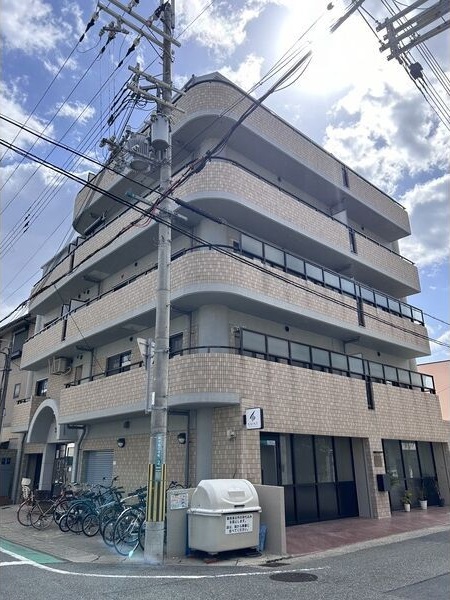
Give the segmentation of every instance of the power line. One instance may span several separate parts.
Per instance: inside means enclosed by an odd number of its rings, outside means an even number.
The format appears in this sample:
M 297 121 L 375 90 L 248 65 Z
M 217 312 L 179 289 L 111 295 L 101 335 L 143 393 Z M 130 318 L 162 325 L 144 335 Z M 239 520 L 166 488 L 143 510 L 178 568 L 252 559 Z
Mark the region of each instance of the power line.
M 349 310 L 357 311 L 357 307 L 350 306 L 344 302 L 331 298 L 327 295 L 296 282 L 288 277 L 272 271 L 261 265 L 256 264 L 242 256 L 228 250 L 219 245 L 214 244 L 195 235 L 190 231 L 171 223 L 171 228 L 176 231 L 205 246 L 210 247 L 218 252 L 275 278 L 282 282 L 327 300 Z M 153 221 L 167 223 L 163 218 L 153 213 L 154 208 L 161 202 L 162 197 L 168 197 L 176 202 L 180 202 L 185 207 L 190 206 L 179 199 L 170 196 L 172 190 L 169 190 L 168 195 L 162 195 L 155 201 L 150 209 L 142 209 L 89 182 L 85 185 L 96 191 L 100 192 L 121 204 L 138 212 L 142 215 L 147 217 L 151 214 Z M 432 342 L 438 345 L 450 348 L 450 344 L 441 341 L 397 325 L 396 329 L 426 341 Z M 84 259 L 78 264 L 77 268 L 115 240 L 132 226 L 128 225 L 109 242 Z M 362 311 L 365 317 L 392 327 L 392 323 L 372 314 Z M 35 297 L 65 277 L 65 274 L 48 286 L 44 286 L 31 295 L 27 302 Z M 7 145 L 17 152 L 27 152 L 1 140 L 0 145 Z M 46 167 L 60 171 L 59 167 L 45 162 Z M 223 224 L 223 220 L 210 216 L 216 222 Z M 14 311 L 0 320 L 0 323 L 13 314 Z M 65 174 L 71 178 L 78 178 L 72 174 Z M 36 160 L 44 161 L 35 156 Z M 205 212 L 201 211 L 205 217 Z

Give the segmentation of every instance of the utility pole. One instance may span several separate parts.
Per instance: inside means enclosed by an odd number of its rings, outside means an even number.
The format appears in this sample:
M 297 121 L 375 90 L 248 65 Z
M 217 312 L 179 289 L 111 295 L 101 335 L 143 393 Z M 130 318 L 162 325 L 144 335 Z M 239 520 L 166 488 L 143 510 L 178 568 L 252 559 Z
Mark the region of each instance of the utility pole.
M 10 371 L 11 371 L 11 346 L 7 346 L 4 350 L 0 350 L 0 353 L 4 355 L 5 357 L 3 364 L 1 383 L 0 400 L 0 433 L 1 435 L 3 424 L 3 417 L 5 408 L 7 391 Z
M 169 367 L 170 299 L 171 228 L 171 201 L 164 195 L 170 187 L 172 164 L 171 134 L 169 120 L 171 111 L 172 61 L 171 41 L 173 18 L 171 3 L 166 2 L 163 14 L 164 24 L 163 64 L 163 85 L 160 89 L 163 101 L 158 107 L 158 116 L 167 127 L 167 147 L 161 150 L 160 185 L 160 192 L 163 196 L 160 207 L 164 217 L 158 226 L 158 259 L 155 338 L 154 381 L 154 401 L 152 406 L 148 474 L 146 529 L 144 553 L 144 560 L 151 564 L 162 564 L 164 559 L 164 542 L 166 499 L 166 458 Z
M 183 93 L 172 86 L 172 45 L 181 46 L 173 37 L 174 21 L 174 0 L 162 0 L 150 18 L 146 19 L 133 10 L 139 0 L 131 0 L 126 7 L 118 0 L 109 0 L 109 5 L 98 1 L 98 8 L 116 19 L 117 26 L 110 26 L 110 30 L 123 33 L 122 24 L 138 33 L 134 46 L 143 35 L 149 43 L 161 49 L 163 73 L 161 80 L 141 70 L 139 66 L 128 68 L 135 74 L 127 86 L 136 96 L 157 104 L 149 120 L 151 135 L 137 134 L 151 145 L 151 157 L 135 151 L 133 142 L 128 150 L 138 158 L 130 168 L 146 172 L 147 167 L 158 165 L 160 169 L 160 181 L 159 192 L 162 198 L 158 204 L 162 218 L 158 226 L 158 260 L 156 306 L 155 339 L 138 341 L 148 372 L 146 409 L 151 415 L 148 469 L 146 527 L 144 561 L 154 565 L 163 564 L 164 552 L 166 497 L 166 460 L 169 366 L 170 300 L 171 233 L 172 201 L 166 197 L 170 189 L 172 169 L 172 157 L 170 119 L 172 110 L 179 110 L 172 103 L 172 92 Z M 153 23 L 158 19 L 164 24 L 162 30 Z M 124 11 L 120 15 L 112 9 L 111 4 Z M 141 78 L 147 82 L 143 88 L 138 85 Z M 154 184 L 149 170 L 148 185 Z

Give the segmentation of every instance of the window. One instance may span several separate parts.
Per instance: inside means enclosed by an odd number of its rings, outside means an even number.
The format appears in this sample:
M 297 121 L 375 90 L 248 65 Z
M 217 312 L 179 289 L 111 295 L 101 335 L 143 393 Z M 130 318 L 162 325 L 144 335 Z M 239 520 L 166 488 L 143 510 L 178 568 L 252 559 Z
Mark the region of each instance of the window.
M 109 376 L 130 370 L 131 360 L 131 351 L 127 351 L 108 358 L 107 361 L 106 376 Z
M 21 385 L 20 383 L 16 383 L 14 387 L 13 396 L 13 398 L 18 398 L 20 395 L 20 391 Z
M 169 340 L 169 356 L 172 357 L 178 355 L 182 355 L 183 345 L 183 334 L 182 333 L 171 336 Z
M 22 355 L 22 351 L 23 345 L 28 338 L 29 328 L 27 327 L 16 331 L 14 333 L 11 352 L 11 357 L 12 359 L 20 357 Z
M 48 387 L 48 378 L 37 381 L 36 386 L 36 395 L 39 396 L 46 396 Z

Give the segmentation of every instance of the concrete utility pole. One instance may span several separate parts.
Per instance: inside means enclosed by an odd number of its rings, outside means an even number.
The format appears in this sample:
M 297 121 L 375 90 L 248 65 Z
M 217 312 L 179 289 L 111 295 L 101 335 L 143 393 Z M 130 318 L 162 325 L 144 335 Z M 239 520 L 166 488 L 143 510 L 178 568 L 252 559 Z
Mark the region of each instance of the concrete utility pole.
M 154 401 L 152 406 L 149 457 L 148 490 L 144 561 L 153 564 L 162 564 L 164 557 L 164 542 L 166 499 L 166 458 L 169 369 L 170 298 L 171 229 L 171 201 L 164 197 L 160 205 L 164 220 L 158 224 L 158 276 L 156 304 L 154 379 Z M 172 60 L 171 41 L 173 17 L 171 3 L 166 2 L 163 14 L 164 26 L 163 67 L 163 84 L 161 90 L 163 102 L 158 106 L 158 116 L 167 126 L 167 147 L 161 150 L 162 158 L 160 173 L 160 191 L 162 195 L 169 189 L 172 169 L 172 159 L 171 136 L 169 119 L 171 110 Z
M 136 75 L 126 86 L 138 96 L 156 104 L 157 108 L 149 120 L 151 135 L 147 138 L 152 148 L 153 156 L 141 156 L 133 168 L 140 170 L 139 162 L 145 172 L 145 163 L 160 166 L 160 188 L 161 200 L 158 207 L 162 217 L 158 232 L 158 272 L 156 302 L 155 340 L 140 340 L 139 345 L 145 359 L 148 372 L 146 411 L 151 413 L 151 422 L 148 471 L 146 528 L 144 560 L 151 564 L 162 564 L 164 557 L 164 545 L 166 498 L 166 458 L 169 364 L 170 296 L 171 230 L 172 201 L 164 196 L 170 188 L 172 161 L 170 118 L 172 110 L 178 110 L 172 103 L 172 92 L 184 93 L 172 87 L 172 45 L 181 46 L 172 36 L 174 27 L 174 0 L 160 1 L 160 5 L 149 19 L 145 19 L 132 9 L 139 3 L 135 0 L 125 6 L 118 0 L 109 0 L 109 5 L 98 2 L 99 8 L 117 20 L 117 31 L 124 24 L 138 33 L 138 40 L 142 35 L 153 45 L 162 49 L 163 76 L 161 80 L 146 73 L 138 67 L 128 67 Z M 110 8 L 112 3 L 124 12 L 120 15 Z M 146 80 L 145 88 L 139 87 L 140 77 Z M 163 30 L 153 23 L 158 20 L 163 22 Z M 154 184 L 149 174 L 148 185 Z M 148 93 L 151 88 L 155 93 Z
M 11 371 L 11 346 L 7 346 L 4 350 L 0 350 L 0 353 L 5 356 L 2 372 L 1 386 L 0 397 L 0 433 L 1 435 L 3 424 L 3 417 L 5 408 L 7 391 L 10 371 Z

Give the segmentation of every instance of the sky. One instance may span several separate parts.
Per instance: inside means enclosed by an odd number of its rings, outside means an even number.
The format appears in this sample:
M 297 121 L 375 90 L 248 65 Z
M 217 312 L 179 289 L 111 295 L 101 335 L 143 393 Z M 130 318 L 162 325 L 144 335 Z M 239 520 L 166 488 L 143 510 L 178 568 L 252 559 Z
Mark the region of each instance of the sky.
M 427 84 L 420 92 L 402 66 L 379 49 L 380 43 L 370 26 L 385 20 L 391 1 L 365 0 L 362 11 L 356 11 L 332 34 L 329 25 L 342 15 L 351 0 L 337 0 L 333 3 L 313 0 L 176 0 L 175 34 L 182 46 L 174 49 L 173 83 L 180 87 L 192 76 L 218 71 L 258 98 L 289 68 L 278 61 L 296 52 L 297 59 L 311 49 L 311 60 L 276 92 L 268 97 L 264 104 L 403 205 L 410 215 L 412 235 L 401 242 L 400 253 L 417 265 L 423 290 L 408 301 L 425 312 L 432 354 L 418 362 L 448 360 L 450 343 L 449 284 L 450 160 L 449 103 L 450 29 L 410 52 L 412 61 L 422 63 Z M 94 0 L 28 0 L 24 2 L 0 0 L 2 57 L 0 89 L 0 139 L 82 178 L 108 157 L 107 148 L 99 146 L 100 139 L 121 134 L 129 116 L 133 129 L 141 124 L 153 107 L 137 107 L 130 117 L 122 88 L 136 62 L 157 77 L 162 67 L 155 48 L 144 37 L 127 57 L 137 33 L 119 33 L 107 44 L 108 34 L 101 30 L 114 19 L 103 11 L 88 32 L 84 32 L 98 6 Z M 0 144 L 1 245 L 0 249 L 1 287 L 0 320 L 4 318 L 28 297 L 34 283 L 39 280 L 41 267 L 75 235 L 71 227 L 73 201 L 80 184 Z M 141 0 L 135 10 L 147 19 L 160 4 L 155 0 Z M 429 103 L 429 92 L 448 115 L 444 124 Z M 67 148 L 58 147 L 42 138 L 57 140 Z M 31 132 L 18 128 L 11 121 L 25 125 Z M 108 0 L 102 3 L 120 13 Z M 399 9 L 412 2 L 397 3 Z

